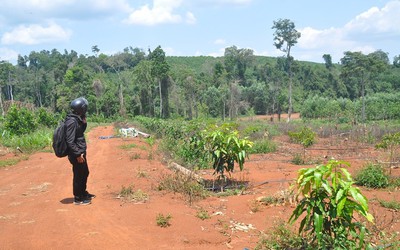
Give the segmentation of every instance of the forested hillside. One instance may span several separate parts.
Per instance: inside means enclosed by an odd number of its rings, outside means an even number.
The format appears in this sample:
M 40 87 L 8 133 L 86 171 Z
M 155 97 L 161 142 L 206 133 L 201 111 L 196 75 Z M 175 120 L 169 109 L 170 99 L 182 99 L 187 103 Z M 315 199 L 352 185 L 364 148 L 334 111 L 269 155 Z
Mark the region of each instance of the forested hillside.
M 83 96 L 90 100 L 89 115 L 107 118 L 120 116 L 124 117 L 140 115 L 160 118 L 179 117 L 190 119 L 200 117 L 217 117 L 234 119 L 241 115 L 283 113 L 288 112 L 288 82 L 291 75 L 293 112 L 300 112 L 303 117 L 317 118 L 324 117 L 346 120 L 387 119 L 400 118 L 400 57 L 391 58 L 383 51 L 379 50 L 369 54 L 358 52 L 344 52 L 339 64 L 333 64 L 330 55 L 320 55 L 326 63 L 317 63 L 298 61 L 292 57 L 274 57 L 255 56 L 251 49 L 241 49 L 234 46 L 225 49 L 224 56 L 215 58 L 206 56 L 190 57 L 168 57 L 160 46 L 151 51 L 129 47 L 118 53 L 109 56 L 101 53 L 97 46 L 92 46 L 93 55 L 81 55 L 74 51 L 33 51 L 28 55 L 20 55 L 16 65 L 4 61 L 0 63 L 1 113 L 5 114 L 10 102 L 19 102 L 36 107 L 43 107 L 55 112 L 68 111 L 69 102 L 76 97 Z

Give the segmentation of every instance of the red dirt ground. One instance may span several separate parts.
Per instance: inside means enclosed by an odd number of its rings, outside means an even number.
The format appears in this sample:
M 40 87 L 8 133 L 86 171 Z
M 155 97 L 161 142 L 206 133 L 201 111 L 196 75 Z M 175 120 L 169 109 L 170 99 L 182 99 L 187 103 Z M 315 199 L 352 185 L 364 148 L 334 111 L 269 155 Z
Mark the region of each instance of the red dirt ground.
M 177 194 L 167 193 L 156 190 L 161 175 L 171 172 L 154 153 L 153 159 L 149 155 L 148 144 L 140 137 L 122 140 L 121 138 L 102 139 L 98 137 L 113 135 L 115 129 L 111 126 L 93 128 L 88 135 L 88 160 L 90 171 L 87 190 L 98 195 L 89 206 L 73 206 L 72 189 L 72 173 L 70 164 L 66 158 L 58 159 L 51 153 L 37 153 L 13 166 L 0 168 L 0 249 L 180 249 L 254 249 L 262 232 L 268 233 L 278 221 L 287 221 L 295 205 L 266 206 L 256 202 L 257 198 L 281 194 L 289 187 L 290 181 L 295 178 L 298 169 L 307 166 L 296 166 L 291 163 L 294 153 L 301 153 L 301 148 L 289 142 L 284 136 L 275 139 L 280 140 L 278 152 L 264 155 L 252 155 L 245 165 L 245 171 L 233 173 L 233 178 L 249 181 L 253 187 L 247 190 L 241 195 L 218 198 L 212 197 L 189 205 Z M 306 153 L 311 157 L 325 163 L 329 157 L 347 160 L 351 163 L 351 172 L 360 167 L 367 161 L 378 160 L 381 153 L 372 148 L 362 150 L 337 140 L 336 148 L 342 146 L 344 150 L 324 150 L 332 140 L 321 139 Z M 398 190 L 388 190 L 380 191 L 361 189 L 370 200 L 370 210 L 376 218 L 378 229 L 390 232 L 400 232 L 399 213 L 379 206 L 378 202 L 373 202 L 375 198 L 400 201 Z M 134 185 L 134 190 L 140 189 L 149 195 L 149 200 L 144 203 L 125 202 L 116 197 L 123 187 Z M 155 223 L 158 214 L 172 215 L 170 227 L 162 228 Z M 196 216 L 201 207 L 211 215 L 211 219 L 201 220 Z M 124 149 L 119 146 L 135 143 L 136 147 Z M 210 171 L 200 171 L 200 175 L 209 176 Z M 394 169 L 393 174 L 400 174 L 399 170 Z

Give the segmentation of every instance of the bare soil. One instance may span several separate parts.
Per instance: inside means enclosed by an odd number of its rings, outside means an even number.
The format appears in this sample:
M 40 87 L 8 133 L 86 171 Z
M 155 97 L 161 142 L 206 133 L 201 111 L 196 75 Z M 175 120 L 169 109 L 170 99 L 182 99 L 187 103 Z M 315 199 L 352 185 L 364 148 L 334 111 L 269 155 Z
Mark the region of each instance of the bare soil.
M 100 139 L 100 137 L 113 135 L 115 129 L 111 126 L 93 128 L 88 135 L 88 161 L 90 172 L 88 183 L 88 191 L 97 195 L 90 206 L 77 206 L 73 204 L 71 166 L 66 158 L 59 159 L 50 152 L 43 152 L 30 155 L 28 160 L 21 161 L 17 165 L 0 168 L 0 249 L 174 249 L 254 249 L 262 233 L 268 234 L 279 221 L 287 221 L 295 206 L 287 192 L 290 185 L 297 175 L 297 169 L 314 165 L 300 166 L 290 163 L 295 154 L 303 152 L 299 146 L 291 143 L 284 135 L 276 139 L 280 148 L 276 153 L 260 155 L 252 155 L 245 165 L 244 171 L 233 173 L 233 178 L 250 182 L 250 187 L 239 195 L 224 197 L 212 197 L 190 204 L 179 195 L 157 190 L 158 185 L 162 176 L 171 172 L 156 154 L 156 144 L 152 150 L 142 137 L 126 139 L 116 138 Z M 319 139 L 317 144 L 307 151 L 307 156 L 314 162 L 325 163 L 330 157 L 348 161 L 351 165 L 349 170 L 353 173 L 369 161 L 377 161 L 384 158 L 384 153 L 376 150 L 371 146 L 355 144 L 338 138 Z M 381 207 L 376 199 L 400 201 L 398 190 L 371 190 L 360 188 L 370 201 L 370 210 L 375 217 L 377 229 L 395 233 L 400 231 L 399 212 Z M 132 186 L 134 190 L 141 190 L 150 196 L 146 202 L 127 202 L 117 197 L 122 188 Z M 267 207 L 256 200 L 267 196 L 281 197 L 286 203 Z M 170 226 L 164 228 L 157 225 L 156 219 L 159 214 L 171 215 Z M 211 218 L 203 220 L 197 217 L 199 209 L 207 211 Z M 1 154 L 0 159 L 21 157 L 21 152 L 11 154 Z M 207 178 L 213 172 L 206 170 L 197 173 Z M 400 175 L 399 169 L 392 169 L 392 175 Z M 135 147 L 121 148 L 121 145 L 135 144 Z

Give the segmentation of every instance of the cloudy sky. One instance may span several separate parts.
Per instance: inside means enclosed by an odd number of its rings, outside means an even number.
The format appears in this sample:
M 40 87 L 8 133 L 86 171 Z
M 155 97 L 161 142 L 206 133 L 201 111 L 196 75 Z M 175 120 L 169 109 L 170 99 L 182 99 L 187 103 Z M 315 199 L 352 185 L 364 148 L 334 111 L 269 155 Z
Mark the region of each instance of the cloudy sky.
M 284 55 L 273 46 L 273 21 L 280 19 L 291 19 L 302 36 L 292 50 L 292 55 L 298 60 L 323 62 L 322 54 L 331 54 L 333 61 L 338 62 L 345 51 L 360 51 L 366 54 L 379 49 L 388 53 L 390 59 L 400 54 L 400 0 L 338 0 L 332 1 L 310 0 L 137 0 L 0 0 L 0 59 L 15 63 L 18 55 L 28 55 L 32 51 L 51 50 L 55 48 L 62 53 L 66 50 L 74 50 L 80 54 L 92 55 L 91 47 L 97 45 L 101 53 L 114 54 L 129 46 L 145 49 L 155 49 L 159 44 L 168 56 L 192 56 L 201 55 L 222 56 L 226 47 L 234 46 L 252 49 L 256 55 L 277 56 Z

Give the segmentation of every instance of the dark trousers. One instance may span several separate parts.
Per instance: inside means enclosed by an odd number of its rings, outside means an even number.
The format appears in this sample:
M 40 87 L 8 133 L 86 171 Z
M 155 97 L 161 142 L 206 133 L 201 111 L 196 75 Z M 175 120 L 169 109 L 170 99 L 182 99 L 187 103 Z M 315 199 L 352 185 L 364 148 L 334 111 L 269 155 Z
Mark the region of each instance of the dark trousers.
M 86 155 L 84 155 L 85 161 L 86 162 L 80 163 L 79 164 L 75 156 L 70 157 L 70 155 L 68 158 L 73 167 L 73 195 L 77 198 L 82 198 L 86 195 L 87 191 L 86 192 L 87 184 L 87 180 L 89 175 L 89 171 L 88 166 L 86 159 Z

